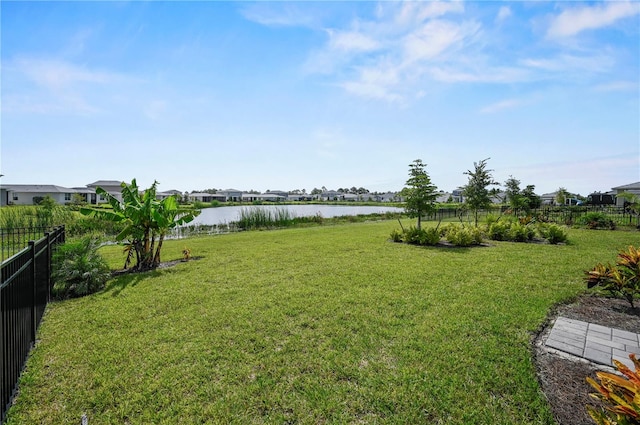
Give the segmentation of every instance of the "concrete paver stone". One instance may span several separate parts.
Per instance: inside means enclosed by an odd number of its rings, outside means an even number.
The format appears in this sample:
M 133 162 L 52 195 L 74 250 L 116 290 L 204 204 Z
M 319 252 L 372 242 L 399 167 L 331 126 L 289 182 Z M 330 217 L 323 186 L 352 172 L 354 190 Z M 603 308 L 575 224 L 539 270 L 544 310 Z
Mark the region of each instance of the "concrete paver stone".
M 580 357 L 585 358 L 596 363 L 613 366 L 612 360 L 615 359 L 633 369 L 633 364 L 629 358 L 630 353 L 640 354 L 640 334 L 568 318 L 558 317 L 544 345 Z

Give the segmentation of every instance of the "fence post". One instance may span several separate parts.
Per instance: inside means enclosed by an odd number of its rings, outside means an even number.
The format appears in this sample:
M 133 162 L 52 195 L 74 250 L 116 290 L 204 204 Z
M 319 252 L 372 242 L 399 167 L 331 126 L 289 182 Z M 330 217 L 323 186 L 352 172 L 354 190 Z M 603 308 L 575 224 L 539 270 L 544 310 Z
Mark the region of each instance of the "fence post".
M 31 240 L 28 242 L 30 254 L 32 273 L 31 279 L 32 283 L 31 304 L 31 342 L 35 341 L 37 324 L 36 317 L 36 296 L 37 292 L 36 279 L 37 271 L 36 262 L 36 258 L 35 241 Z
M 46 302 L 48 303 L 51 299 L 51 260 L 52 252 L 51 245 L 52 243 L 51 232 L 45 232 L 45 236 L 47 240 L 46 247 L 46 256 L 47 262 L 46 271 L 47 293 Z

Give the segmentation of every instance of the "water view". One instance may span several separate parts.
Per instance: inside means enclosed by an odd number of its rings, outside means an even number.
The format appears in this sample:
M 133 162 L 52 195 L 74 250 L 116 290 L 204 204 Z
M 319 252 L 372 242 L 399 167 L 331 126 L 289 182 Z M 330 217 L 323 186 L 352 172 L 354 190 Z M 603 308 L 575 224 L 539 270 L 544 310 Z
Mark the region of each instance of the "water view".
M 333 205 L 310 205 L 258 205 L 234 206 L 203 209 L 200 215 L 192 222 L 188 225 L 216 225 L 227 224 L 238 221 L 243 210 L 250 211 L 253 209 L 259 209 L 270 210 L 274 212 L 285 210 L 293 217 L 309 217 L 319 215 L 325 218 L 373 214 L 392 212 L 404 212 L 402 208 L 383 206 L 355 206 Z

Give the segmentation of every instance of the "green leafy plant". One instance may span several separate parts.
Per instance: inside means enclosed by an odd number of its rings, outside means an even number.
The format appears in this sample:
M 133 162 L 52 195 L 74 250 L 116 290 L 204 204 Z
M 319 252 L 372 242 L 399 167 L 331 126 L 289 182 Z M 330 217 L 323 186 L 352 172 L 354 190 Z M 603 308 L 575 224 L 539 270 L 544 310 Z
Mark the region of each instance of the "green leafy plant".
M 632 308 L 635 308 L 634 302 L 634 298 L 640 295 L 640 249 L 630 246 L 628 250 L 619 252 L 617 261 L 615 266 L 599 263 L 591 270 L 585 272 L 587 276 L 585 278 L 588 288 L 599 286 L 615 295 L 620 296 L 629 302 Z
M 600 410 L 591 406 L 587 406 L 588 413 L 598 425 L 640 425 L 640 362 L 633 353 L 629 355 L 635 367 L 635 372 L 617 360 L 613 361 L 617 369 L 623 376 L 600 371 L 595 373 L 601 383 L 599 383 L 589 377 L 586 378 L 587 382 L 599 392 L 590 394 L 590 396 L 603 402 L 605 408 Z
M 504 241 L 509 240 L 509 236 L 510 224 L 509 222 L 501 221 L 496 222 L 492 223 L 488 226 L 488 237 L 492 240 L 500 241 Z
M 532 240 L 535 235 L 535 231 L 533 227 L 518 222 L 516 223 L 512 223 L 510 227 L 508 236 L 510 240 L 518 242 L 527 242 Z
M 440 240 L 440 234 L 436 228 L 423 229 L 411 226 L 404 231 L 403 238 L 406 243 L 418 245 L 436 245 Z
M 160 264 L 160 255 L 165 236 L 169 230 L 191 221 L 198 215 L 199 211 L 179 205 L 175 196 L 170 196 L 158 201 L 156 194 L 157 181 L 141 194 L 134 178 L 131 184 L 122 183 L 121 187 L 122 201 L 100 187 L 96 188 L 96 193 L 104 197 L 113 209 L 107 210 L 96 208 L 81 208 L 81 213 L 109 221 L 124 223 L 124 229 L 117 235 L 116 240 L 121 241 L 128 240 L 129 244 L 135 251 L 137 261 L 134 268 L 138 270 L 147 270 L 155 268 Z
M 579 218 L 578 221 L 581 224 L 586 225 L 590 229 L 609 229 L 614 230 L 616 226 L 614 222 L 602 212 L 588 212 Z
M 86 237 L 73 242 L 68 242 L 58 247 L 52 258 L 53 268 L 52 278 L 54 282 L 51 294 L 57 299 L 82 296 L 93 293 L 101 289 L 110 276 L 109 267 L 98 251 L 99 246 L 97 238 Z
M 567 242 L 568 238 L 567 232 L 563 228 L 559 226 L 554 224 L 540 223 L 538 226 L 538 231 L 542 238 L 546 239 L 550 244 L 555 244 Z
M 448 242 L 456 246 L 466 247 L 480 244 L 484 241 L 484 236 L 481 230 L 477 227 L 465 226 L 459 226 L 452 223 L 444 227 L 442 231 L 445 238 Z
M 399 243 L 403 241 L 403 233 L 397 229 L 395 229 L 391 232 L 390 237 L 393 242 Z
M 415 159 L 411 165 L 410 163 L 409 178 L 406 183 L 406 187 L 402 191 L 402 196 L 406 198 L 405 210 L 408 216 L 413 218 L 417 218 L 417 228 L 421 230 L 421 221 L 423 216 L 435 210 L 435 201 L 437 197 L 437 187 L 433 185 L 429 176 L 425 169 L 426 165 L 419 159 Z

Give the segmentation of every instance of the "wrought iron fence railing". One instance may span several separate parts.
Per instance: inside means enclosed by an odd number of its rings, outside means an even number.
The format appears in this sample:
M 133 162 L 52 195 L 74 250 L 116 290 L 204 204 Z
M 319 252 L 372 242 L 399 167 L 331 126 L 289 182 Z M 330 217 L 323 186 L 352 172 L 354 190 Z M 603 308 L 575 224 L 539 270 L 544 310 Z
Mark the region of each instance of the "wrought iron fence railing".
M 0 288 L 0 423 L 4 422 L 6 413 L 15 394 L 19 377 L 31 348 L 35 342 L 36 332 L 50 298 L 51 288 L 51 258 L 56 245 L 65 242 L 65 226 L 59 226 L 36 241 L 32 240 L 26 242 L 28 246 L 1 263 Z

